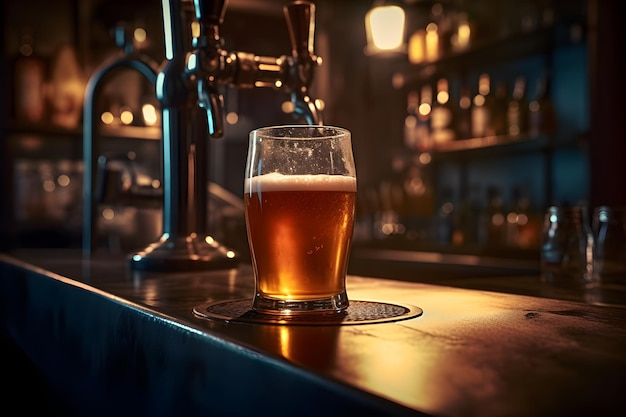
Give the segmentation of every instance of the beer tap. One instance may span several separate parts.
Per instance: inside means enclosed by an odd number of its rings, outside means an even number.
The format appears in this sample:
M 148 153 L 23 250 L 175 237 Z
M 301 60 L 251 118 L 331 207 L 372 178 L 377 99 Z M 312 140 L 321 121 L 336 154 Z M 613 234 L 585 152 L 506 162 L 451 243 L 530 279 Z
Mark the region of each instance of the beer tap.
M 223 49 L 223 41 L 219 32 L 223 20 L 226 2 L 222 0 L 194 0 L 195 13 L 198 24 L 198 33 L 193 42 L 194 49 L 187 62 L 187 69 L 192 77 L 197 78 L 198 96 L 198 105 L 207 111 L 209 134 L 214 137 L 221 137 L 223 133 L 223 99 L 218 90 L 219 85 L 228 85 L 243 88 L 268 87 L 290 92 L 294 116 L 304 118 L 308 124 L 323 124 L 321 110 L 309 94 L 309 90 L 316 66 L 321 65 L 321 58 L 314 55 L 314 21 L 315 5 L 306 1 L 296 1 L 289 4 L 284 8 L 292 49 L 291 56 L 271 57 L 257 55 L 245 52 L 230 52 Z
M 163 129 L 162 149 L 163 165 L 163 233 L 160 239 L 132 256 L 129 261 L 133 269 L 147 271 L 171 271 L 230 268 L 238 262 L 238 255 L 213 240 L 207 233 L 208 136 L 217 137 L 223 136 L 223 97 L 219 91 L 220 86 L 234 86 L 238 88 L 270 87 L 290 93 L 295 116 L 304 118 L 308 124 L 322 124 L 321 111 L 308 92 L 315 68 L 322 60 L 313 54 L 314 6 L 311 2 L 295 1 L 284 8 L 292 46 L 291 56 L 266 57 L 244 52 L 229 52 L 224 49 L 220 31 L 226 8 L 226 0 L 173 0 L 162 0 L 166 61 L 161 67 L 156 80 L 156 94 L 161 104 Z

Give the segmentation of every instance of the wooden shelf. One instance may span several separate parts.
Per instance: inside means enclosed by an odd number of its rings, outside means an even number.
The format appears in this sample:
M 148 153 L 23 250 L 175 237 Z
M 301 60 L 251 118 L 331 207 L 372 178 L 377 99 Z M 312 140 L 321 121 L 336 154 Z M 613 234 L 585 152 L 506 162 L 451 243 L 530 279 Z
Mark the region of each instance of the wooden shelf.
M 31 135 L 55 137 L 63 136 L 82 140 L 83 132 L 82 127 L 69 129 L 57 126 L 46 124 L 35 124 L 13 123 L 8 126 L 7 131 L 7 135 Z M 161 128 L 157 127 L 124 126 L 114 127 L 104 126 L 96 128 L 96 135 L 103 137 L 112 138 L 144 140 L 160 140 L 162 136 Z

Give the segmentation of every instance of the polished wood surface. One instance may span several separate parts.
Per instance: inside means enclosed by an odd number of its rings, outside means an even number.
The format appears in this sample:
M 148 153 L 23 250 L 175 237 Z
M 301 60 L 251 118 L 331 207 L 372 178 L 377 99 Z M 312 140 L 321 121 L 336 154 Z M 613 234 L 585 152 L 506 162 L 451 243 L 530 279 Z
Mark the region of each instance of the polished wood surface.
M 389 323 L 330 326 L 267 325 L 223 322 L 198 318 L 191 312 L 194 307 L 209 301 L 251 297 L 255 285 L 250 267 L 244 264 L 235 270 L 195 273 L 150 274 L 129 272 L 123 259 L 100 258 L 84 261 L 70 253 L 31 252 L 0 257 L 1 286 L 5 325 L 25 344 L 34 338 L 21 327 L 29 324 L 7 315 L 20 312 L 27 316 L 35 305 L 20 305 L 10 294 L 34 294 L 38 285 L 45 285 L 59 293 L 71 287 L 76 294 L 71 297 L 50 297 L 51 309 L 63 309 L 62 300 L 78 302 L 94 294 L 105 305 L 121 306 L 129 314 L 147 314 L 158 319 L 162 339 L 150 342 L 158 346 L 170 343 L 170 331 L 184 331 L 208 342 L 222 341 L 230 349 L 269 363 L 286 365 L 295 384 L 313 379 L 327 385 L 331 391 L 350 390 L 349 398 L 362 397 L 377 404 L 385 415 L 488 416 L 625 415 L 626 355 L 626 308 L 451 287 L 447 286 L 350 276 L 347 282 L 349 299 L 416 305 L 425 311 L 421 317 Z M 56 326 L 90 327 L 76 317 Z M 113 321 L 114 331 L 104 325 L 103 332 L 120 331 L 119 322 Z M 85 321 L 91 316 L 89 303 L 84 303 Z M 98 335 L 96 328 L 84 332 L 84 337 Z M 36 304 L 31 297 L 19 302 Z M 317 399 L 303 394 L 313 405 Z M 181 346 L 178 354 L 185 355 L 185 346 Z M 191 379 L 188 390 L 195 389 Z

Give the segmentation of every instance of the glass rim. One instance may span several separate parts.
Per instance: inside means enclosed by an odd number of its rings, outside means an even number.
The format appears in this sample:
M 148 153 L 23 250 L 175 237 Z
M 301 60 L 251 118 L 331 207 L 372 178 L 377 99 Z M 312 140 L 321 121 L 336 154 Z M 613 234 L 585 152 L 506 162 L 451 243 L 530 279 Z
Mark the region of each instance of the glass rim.
M 334 139 L 344 137 L 351 138 L 351 131 L 345 128 L 331 125 L 316 125 L 294 124 L 288 124 L 286 125 L 275 125 L 256 128 L 250 131 L 250 137 L 262 137 L 263 139 L 276 140 L 317 140 Z M 329 134 L 322 134 L 319 136 L 307 136 L 303 137 L 293 136 L 279 136 L 272 132 L 281 130 L 285 131 L 290 129 L 300 131 L 322 129 L 328 130 Z

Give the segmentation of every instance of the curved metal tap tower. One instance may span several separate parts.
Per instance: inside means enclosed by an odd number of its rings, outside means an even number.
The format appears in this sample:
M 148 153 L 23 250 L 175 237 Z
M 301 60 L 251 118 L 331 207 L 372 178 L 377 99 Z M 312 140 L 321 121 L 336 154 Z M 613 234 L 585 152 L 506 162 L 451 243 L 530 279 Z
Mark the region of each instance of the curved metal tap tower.
M 295 115 L 310 124 L 322 124 L 321 112 L 308 93 L 315 69 L 322 61 L 313 51 L 315 5 L 306 1 L 295 1 L 284 7 L 292 48 L 291 54 L 279 57 L 266 57 L 244 52 L 232 52 L 224 49 L 220 31 L 226 9 L 226 0 L 162 0 L 166 59 L 156 74 L 155 89 L 162 108 L 163 234 L 158 240 L 129 258 L 132 269 L 147 271 L 176 271 L 231 268 L 238 262 L 238 255 L 207 236 L 208 162 L 208 137 L 221 137 L 223 133 L 223 98 L 218 87 L 228 85 L 240 88 L 274 88 L 290 93 Z M 84 252 L 90 254 L 93 240 L 93 201 L 88 186 L 93 183 L 93 152 L 86 133 L 85 145 L 92 154 L 85 153 L 85 191 L 88 207 L 83 211 L 90 217 L 85 222 L 83 237 Z

